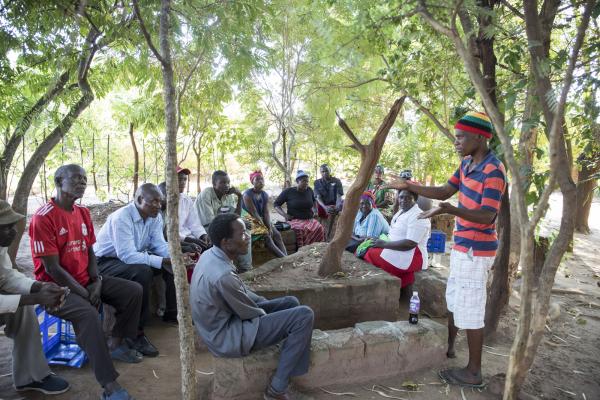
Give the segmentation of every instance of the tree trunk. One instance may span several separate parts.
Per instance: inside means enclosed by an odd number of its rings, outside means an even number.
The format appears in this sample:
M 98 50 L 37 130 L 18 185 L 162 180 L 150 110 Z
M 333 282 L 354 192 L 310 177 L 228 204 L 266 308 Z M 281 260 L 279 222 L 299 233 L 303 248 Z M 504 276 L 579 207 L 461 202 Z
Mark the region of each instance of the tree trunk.
M 49 103 L 62 93 L 70 77 L 70 71 L 65 71 L 60 76 L 57 81 L 52 84 L 47 91 L 23 116 L 17 124 L 11 136 L 5 146 L 0 159 L 0 198 L 6 200 L 8 188 L 8 174 L 15 155 L 24 135 L 30 127 L 32 122 L 45 108 Z
M 171 15 L 171 0 L 162 0 L 160 18 L 159 39 L 162 56 L 153 46 L 149 35 L 144 27 L 136 0 L 134 0 L 134 9 L 142 27 L 149 46 L 161 63 L 163 79 L 166 125 L 166 135 L 165 139 L 167 151 L 166 181 L 167 187 L 167 232 L 170 258 L 172 263 L 177 297 L 179 341 L 180 345 L 182 400 L 196 400 L 197 385 L 195 367 L 194 333 L 192 325 L 189 297 L 189 286 L 187 280 L 186 268 L 179 241 L 178 204 L 179 196 L 177 172 L 177 105 L 170 43 Z
M 505 308 L 508 303 L 511 291 L 510 287 L 509 270 L 509 258 L 511 243 L 511 219 L 509 199 L 509 192 L 507 187 L 502 197 L 497 221 L 499 245 L 496 257 L 495 256 L 492 273 L 492 284 L 486 301 L 485 322 L 484 332 L 485 336 L 491 335 L 496 331 L 500 317 Z
M 196 147 L 196 143 L 194 143 L 193 150 L 196 157 L 196 184 L 197 194 L 199 195 L 201 191 L 200 183 L 200 179 L 201 157 L 201 153 L 200 140 L 198 140 L 198 147 Z
M 361 164 L 355 180 L 349 189 L 345 198 L 343 211 L 339 217 L 336 231 L 334 237 L 325 250 L 318 272 L 320 276 L 330 275 L 341 270 L 341 258 L 344 250 L 351 236 L 355 217 L 359 207 L 360 197 L 369 182 L 381 154 L 382 149 L 388 134 L 393 125 L 405 99 L 404 97 L 396 100 L 368 146 L 362 145 L 354 135 L 343 119 L 339 118 L 339 125 L 355 144 L 351 145 L 361 153 Z
M 135 140 L 134 133 L 134 127 L 133 123 L 130 123 L 129 128 L 129 134 L 134 155 L 134 160 L 133 183 L 133 192 L 134 194 L 137 190 L 139 182 L 139 155 Z
M 146 182 L 147 178 L 146 173 L 146 156 L 145 139 L 143 134 L 142 136 L 142 161 L 143 167 L 142 165 L 143 175 L 143 182 Z
M 563 79 L 563 85 L 557 105 L 554 108 L 544 96 L 552 86 L 549 76 L 541 71 L 541 66 L 546 60 L 544 49 L 539 46 L 529 46 L 532 69 L 536 84 L 536 90 L 541 102 L 549 138 L 550 167 L 562 194 L 562 210 L 561 221 L 558 233 L 541 267 L 535 261 L 533 243 L 534 232 L 545 209 L 545 204 L 539 204 L 532 217 L 526 224 L 521 220 L 521 263 L 524 272 L 521 290 L 521 307 L 518 327 L 511 351 L 505 385 L 504 400 L 516 399 L 532 364 L 543 335 L 552 287 L 559 264 L 572 239 L 575 223 L 575 209 L 571 206 L 576 203 L 576 188 L 570 173 L 570 160 L 566 150 L 563 125 L 567 98 L 579 52 L 583 43 L 595 0 L 588 0 L 581 18 L 581 22 L 577 29 L 576 39 L 569 56 L 567 71 Z M 524 12 L 527 38 L 530 43 L 543 43 L 541 29 L 536 0 L 524 1 Z M 540 198 L 546 203 L 555 184 L 552 180 Z M 520 187 L 520 201 L 524 204 L 524 193 Z
M 30 192 L 33 184 L 42 164 L 50 152 L 60 141 L 69 130 L 79 115 L 90 105 L 94 98 L 93 92 L 86 81 L 79 84 L 82 92 L 82 97 L 73 105 L 68 113 L 63 118 L 60 123 L 41 143 L 34 152 L 27 163 L 26 167 L 18 183 L 13 200 L 12 206 L 15 211 L 23 215 L 27 215 L 27 205 Z M 16 224 L 17 234 L 8 251 L 12 260 L 14 260 L 25 228 L 25 219 Z
M 110 176 L 110 133 L 107 137 L 107 153 L 106 172 L 107 188 L 107 192 L 110 198 L 111 189 Z
M 78 144 L 79 148 L 80 158 L 81 167 L 83 168 L 84 164 L 84 153 L 82 144 L 81 139 L 80 137 L 77 137 Z
M 515 398 L 523 383 L 527 374 L 529 366 L 533 360 L 533 356 L 531 352 L 530 334 L 532 329 L 532 315 L 535 311 L 532 302 L 522 302 L 519 315 L 519 321 L 509 360 L 504 399 L 510 399 Z M 521 294 L 529 297 L 531 292 L 535 295 L 539 281 L 541 271 L 543 267 L 548 250 L 549 242 L 548 238 L 540 238 L 537 243 L 533 238 L 522 235 L 521 239 L 525 244 L 520 247 L 527 247 L 526 253 L 532 252 L 530 256 L 534 259 L 530 269 L 534 270 L 524 278 Z M 531 280 L 531 284 L 524 280 Z M 533 251 L 530 250 L 533 245 Z
M 96 176 L 96 172 L 95 143 L 95 133 L 92 129 L 92 175 L 95 194 L 97 196 L 98 189 Z
M 578 160 L 580 168 L 578 175 L 577 190 L 577 198 L 575 224 L 575 230 L 580 233 L 589 234 L 590 230 L 588 223 L 589 216 L 595 188 L 597 187 L 597 175 L 600 170 L 600 156 L 592 154 L 586 154 L 584 150 Z

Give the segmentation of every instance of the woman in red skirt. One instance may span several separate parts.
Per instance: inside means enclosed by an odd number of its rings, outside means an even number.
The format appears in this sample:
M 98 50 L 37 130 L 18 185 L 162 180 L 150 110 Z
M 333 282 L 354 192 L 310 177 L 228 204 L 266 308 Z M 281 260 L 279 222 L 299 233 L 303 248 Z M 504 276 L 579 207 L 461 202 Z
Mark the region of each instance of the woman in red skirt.
M 414 281 L 414 272 L 427 268 L 427 243 L 431 229 L 430 219 L 418 219 L 422 211 L 416 203 L 418 195 L 407 190 L 401 190 L 398 195 L 399 211 L 393 216 L 390 226 L 389 241 L 375 240 L 373 245 L 364 256 L 365 261 L 401 279 L 401 288 L 411 285 Z

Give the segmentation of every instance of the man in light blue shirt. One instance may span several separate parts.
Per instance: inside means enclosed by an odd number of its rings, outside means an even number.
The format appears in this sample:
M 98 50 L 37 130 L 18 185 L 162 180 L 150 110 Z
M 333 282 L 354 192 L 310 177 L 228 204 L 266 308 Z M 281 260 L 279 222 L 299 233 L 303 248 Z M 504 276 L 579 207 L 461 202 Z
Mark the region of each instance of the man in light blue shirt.
M 158 351 L 150 342 L 144 333 L 144 327 L 149 315 L 149 295 L 154 275 L 162 275 L 166 285 L 166 300 L 165 321 L 176 320 L 176 298 L 173 273 L 169 254 L 168 245 L 164 238 L 162 217 L 159 213 L 161 206 L 161 194 L 158 188 L 153 184 L 147 183 L 140 186 L 136 192 L 133 202 L 111 214 L 96 236 L 97 240 L 93 247 L 97 258 L 98 268 L 101 274 L 118 277 L 138 282 L 143 287 L 143 298 L 137 338 L 133 344 L 134 348 L 146 356 L 154 357 L 158 355 Z

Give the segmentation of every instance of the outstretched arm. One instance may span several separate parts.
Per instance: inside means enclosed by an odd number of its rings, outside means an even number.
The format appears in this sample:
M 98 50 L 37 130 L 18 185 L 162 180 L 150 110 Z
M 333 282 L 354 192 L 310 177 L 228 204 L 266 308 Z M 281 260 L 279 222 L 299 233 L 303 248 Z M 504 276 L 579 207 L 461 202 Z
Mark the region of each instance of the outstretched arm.
M 447 183 L 441 186 L 424 186 L 418 185 L 413 182 L 399 178 L 395 178 L 386 185 L 386 187 L 398 190 L 402 190 L 407 189 L 417 194 L 431 199 L 442 200 L 446 200 L 455 194 L 459 189 Z

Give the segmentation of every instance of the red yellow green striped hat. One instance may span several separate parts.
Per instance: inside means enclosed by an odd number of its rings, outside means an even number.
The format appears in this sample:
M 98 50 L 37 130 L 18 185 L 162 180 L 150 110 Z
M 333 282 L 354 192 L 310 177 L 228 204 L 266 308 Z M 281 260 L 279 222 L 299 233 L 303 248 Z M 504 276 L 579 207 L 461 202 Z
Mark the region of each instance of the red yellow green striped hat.
M 459 120 L 453 128 L 468 132 L 481 135 L 489 139 L 492 137 L 493 130 L 493 126 L 490 119 L 486 114 L 482 112 L 470 111 L 461 118 Z

